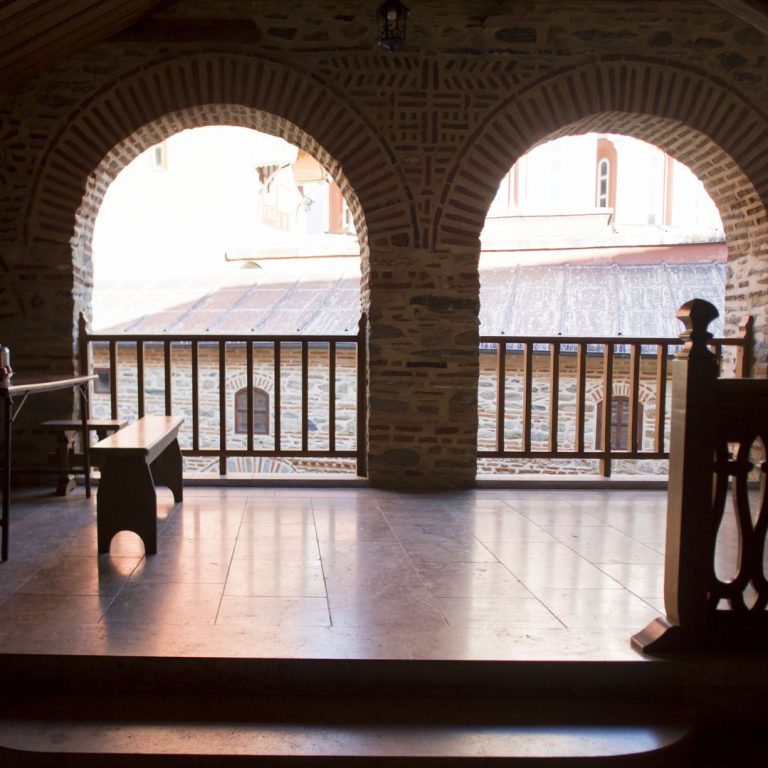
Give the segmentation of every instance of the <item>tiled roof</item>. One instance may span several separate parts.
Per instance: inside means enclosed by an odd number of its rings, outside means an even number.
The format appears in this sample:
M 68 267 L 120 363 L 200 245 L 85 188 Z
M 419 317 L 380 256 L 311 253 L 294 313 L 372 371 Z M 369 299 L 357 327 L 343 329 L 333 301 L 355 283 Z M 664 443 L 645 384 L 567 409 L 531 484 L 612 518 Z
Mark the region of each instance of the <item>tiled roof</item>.
M 217 277 L 179 279 L 174 286 L 156 284 L 140 288 L 125 282 L 97 288 L 97 316 L 94 331 L 116 334 L 354 334 L 359 318 L 359 260 L 344 258 L 321 260 L 293 259 L 262 269 L 237 268 Z M 725 264 L 720 260 L 701 263 L 590 263 L 522 264 L 481 268 L 481 333 L 485 335 L 643 336 L 676 337 L 681 329 L 674 313 L 685 301 L 697 297 L 709 300 L 722 312 L 726 272 Z M 724 331 L 721 318 L 709 329 L 719 336 Z

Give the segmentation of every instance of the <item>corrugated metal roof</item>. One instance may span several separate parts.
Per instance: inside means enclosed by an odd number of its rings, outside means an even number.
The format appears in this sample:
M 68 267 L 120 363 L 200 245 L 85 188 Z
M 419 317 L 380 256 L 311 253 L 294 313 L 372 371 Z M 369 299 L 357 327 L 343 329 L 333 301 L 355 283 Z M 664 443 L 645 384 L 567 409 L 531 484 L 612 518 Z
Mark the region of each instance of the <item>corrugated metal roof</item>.
M 645 336 L 676 337 L 681 329 L 674 313 L 686 301 L 697 296 L 713 303 L 722 315 L 710 329 L 721 336 L 726 264 L 717 261 L 708 263 L 639 265 L 633 264 L 555 264 L 481 268 L 481 333 L 485 335 Z M 98 288 L 100 305 L 124 316 L 120 322 L 111 322 L 108 314 L 95 330 L 108 333 L 229 334 L 354 334 L 360 316 L 358 263 L 356 259 L 327 260 L 321 268 L 299 259 L 282 263 L 278 274 L 260 270 L 240 270 L 224 281 L 203 280 L 197 300 L 189 300 L 193 280 L 188 279 L 174 288 L 137 290 L 136 285 L 120 284 Z M 128 307 L 135 311 L 132 317 L 124 317 Z M 180 301 L 172 301 L 177 288 Z

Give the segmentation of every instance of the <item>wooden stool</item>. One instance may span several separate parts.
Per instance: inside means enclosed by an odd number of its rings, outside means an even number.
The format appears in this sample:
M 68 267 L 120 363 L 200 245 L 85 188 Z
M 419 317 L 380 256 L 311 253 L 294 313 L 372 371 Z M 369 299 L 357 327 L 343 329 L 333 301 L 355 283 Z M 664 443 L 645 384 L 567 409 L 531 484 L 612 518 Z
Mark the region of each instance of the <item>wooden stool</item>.
M 56 450 L 54 456 L 54 460 L 59 470 L 57 482 L 56 495 L 64 496 L 75 488 L 75 479 L 72 473 L 83 473 L 83 468 L 76 468 L 71 459 L 78 458 L 71 449 L 73 445 L 75 435 L 80 434 L 82 427 L 81 419 L 59 419 L 44 422 L 40 425 L 41 429 L 56 435 Z M 127 420 L 117 419 L 89 419 L 87 423 L 90 431 L 95 431 L 99 440 L 120 429 L 127 424 Z

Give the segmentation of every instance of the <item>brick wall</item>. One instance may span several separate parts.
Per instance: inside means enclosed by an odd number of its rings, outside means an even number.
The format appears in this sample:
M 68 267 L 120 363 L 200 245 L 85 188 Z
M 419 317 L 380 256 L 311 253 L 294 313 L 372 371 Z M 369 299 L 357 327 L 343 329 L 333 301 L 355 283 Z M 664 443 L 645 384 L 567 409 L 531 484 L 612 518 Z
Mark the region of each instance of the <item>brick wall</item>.
M 376 48 L 372 6 L 329 0 L 323 3 L 258 0 L 244 4 L 198 0 L 165 5 L 138 26 L 70 57 L 0 98 L 0 230 L 2 342 L 12 347 L 17 370 L 71 370 L 76 352 L 76 317 L 89 309 L 92 289 L 91 234 L 99 203 L 111 179 L 141 150 L 181 128 L 225 122 L 280 134 L 315 155 L 334 175 L 352 208 L 363 250 L 363 308 L 370 313 L 369 473 L 372 484 L 411 487 L 462 487 L 472 484 L 476 465 L 478 372 L 478 239 L 487 208 L 504 173 L 523 152 L 548 138 L 589 130 L 620 131 L 654 142 L 697 172 L 720 208 L 730 252 L 726 308 L 729 333 L 744 313 L 756 315 L 757 371 L 766 371 L 768 220 L 764 209 L 768 194 L 768 72 L 765 35 L 708 2 L 511 2 L 500 16 L 491 4 L 413 2 L 407 49 L 391 56 Z M 25 429 L 54 405 L 71 407 L 70 396 L 31 406 L 19 428 L 21 447 L 35 450 Z

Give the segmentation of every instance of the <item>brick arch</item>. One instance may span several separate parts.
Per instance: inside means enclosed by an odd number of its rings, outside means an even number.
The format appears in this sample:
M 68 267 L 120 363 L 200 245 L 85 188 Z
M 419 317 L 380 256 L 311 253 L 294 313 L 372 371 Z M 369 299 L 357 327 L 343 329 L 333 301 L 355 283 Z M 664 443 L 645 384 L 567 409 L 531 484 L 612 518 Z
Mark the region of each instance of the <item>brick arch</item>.
M 66 243 L 87 238 L 94 205 L 102 198 L 108 184 L 136 154 L 178 130 L 218 123 L 250 127 L 282 137 L 313 154 L 332 173 L 350 205 L 364 251 L 371 237 L 411 242 L 417 238 L 412 197 L 389 152 L 372 126 L 333 92 L 306 73 L 265 58 L 212 51 L 162 59 L 138 69 L 105 86 L 82 105 L 49 145 L 31 191 L 25 236 L 26 243 Z
M 435 218 L 434 238 L 442 246 L 476 246 L 485 217 L 502 178 L 517 159 L 538 144 L 560 137 L 595 131 L 629 135 L 653 143 L 690 168 L 701 180 L 720 212 L 728 245 L 729 275 L 726 293 L 726 327 L 734 332 L 741 314 L 754 314 L 758 360 L 764 367 L 768 349 L 768 304 L 756 280 L 745 290 L 743 276 L 761 272 L 768 276 L 768 116 L 717 79 L 673 63 L 628 59 L 596 63 L 557 74 L 527 86 L 500 105 L 468 141 L 449 176 L 444 205 Z

